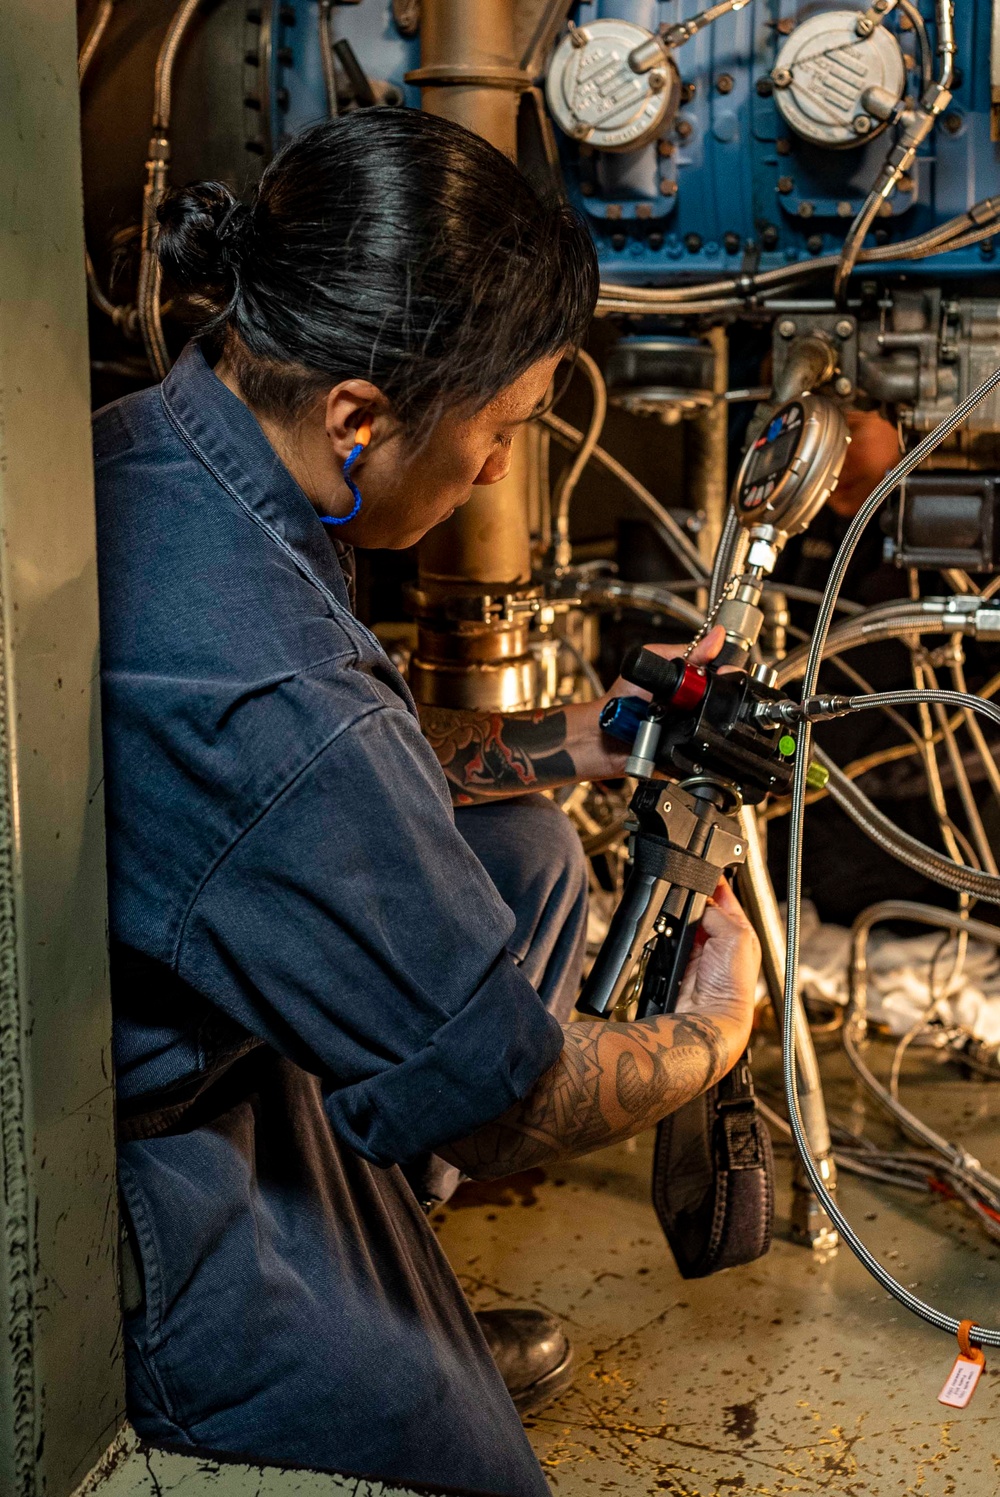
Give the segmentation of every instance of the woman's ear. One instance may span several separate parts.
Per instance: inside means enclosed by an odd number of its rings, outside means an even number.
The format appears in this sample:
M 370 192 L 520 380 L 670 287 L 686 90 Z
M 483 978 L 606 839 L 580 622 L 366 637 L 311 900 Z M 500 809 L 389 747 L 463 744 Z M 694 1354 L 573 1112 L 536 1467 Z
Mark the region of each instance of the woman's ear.
M 387 403 L 378 388 L 367 380 L 351 379 L 339 383 L 329 391 L 325 401 L 324 425 L 336 462 L 342 467 L 358 442 L 359 431 L 364 427 L 369 428 L 369 441 L 377 439 L 380 419 L 384 421 L 388 411 Z

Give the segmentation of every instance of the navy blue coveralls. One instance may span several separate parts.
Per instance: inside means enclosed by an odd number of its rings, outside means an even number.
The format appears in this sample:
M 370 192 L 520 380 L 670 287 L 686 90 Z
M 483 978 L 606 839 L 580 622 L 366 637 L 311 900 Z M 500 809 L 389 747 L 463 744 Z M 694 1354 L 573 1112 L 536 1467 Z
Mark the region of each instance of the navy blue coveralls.
M 192 344 L 164 383 L 106 407 L 95 420 L 115 1058 L 123 1206 L 142 1273 L 143 1303 L 125 1317 L 129 1416 L 150 1442 L 468 1491 L 539 1497 L 548 1489 L 459 1286 L 401 1170 L 501 1114 L 555 1061 L 563 1041 L 553 1010 L 566 1013 L 579 960 L 585 900 L 579 845 L 561 812 L 539 797 L 462 811 L 458 831 L 443 773 L 421 733 L 407 688 L 372 634 L 353 617 L 338 549 L 246 407 L 224 387 Z

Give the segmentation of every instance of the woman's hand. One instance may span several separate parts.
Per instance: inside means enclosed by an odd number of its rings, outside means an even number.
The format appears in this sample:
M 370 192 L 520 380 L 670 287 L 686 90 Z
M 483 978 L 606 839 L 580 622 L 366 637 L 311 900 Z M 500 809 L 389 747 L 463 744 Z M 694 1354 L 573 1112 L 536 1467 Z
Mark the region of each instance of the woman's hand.
M 601 732 L 599 720 L 603 709 L 614 697 L 633 696 L 649 700 L 651 694 L 620 676 L 606 694 L 596 702 L 570 706 L 565 709 L 567 722 L 567 746 L 577 770 L 577 778 L 595 780 L 617 778 L 624 774 L 629 747 Z M 695 646 L 690 658 L 694 665 L 706 665 L 717 656 L 725 640 L 725 632 L 721 626 L 716 626 Z M 654 644 L 645 647 L 666 660 L 684 656 L 686 647 Z
M 721 878 L 714 895 L 708 902 L 683 979 L 675 1012 L 711 1017 L 724 1033 L 729 1049 L 731 1066 L 739 1058 L 750 1037 L 761 956 L 758 938 L 727 881 Z

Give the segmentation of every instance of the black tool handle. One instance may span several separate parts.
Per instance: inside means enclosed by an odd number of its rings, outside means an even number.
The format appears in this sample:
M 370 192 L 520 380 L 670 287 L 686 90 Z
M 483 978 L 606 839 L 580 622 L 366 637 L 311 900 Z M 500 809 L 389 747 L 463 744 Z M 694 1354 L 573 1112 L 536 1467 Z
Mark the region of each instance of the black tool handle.
M 621 672 L 626 679 L 648 691 L 659 701 L 670 702 L 684 674 L 685 666 L 683 660 L 677 659 L 668 660 L 642 647 L 638 647 L 628 652 L 623 662 Z

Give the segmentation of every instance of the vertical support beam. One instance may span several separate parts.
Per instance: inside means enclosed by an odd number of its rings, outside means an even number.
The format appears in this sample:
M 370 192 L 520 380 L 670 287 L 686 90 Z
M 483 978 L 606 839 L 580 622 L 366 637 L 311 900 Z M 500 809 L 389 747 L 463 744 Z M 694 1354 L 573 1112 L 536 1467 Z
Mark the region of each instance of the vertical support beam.
M 116 1268 L 116 1226 L 98 678 L 96 572 L 89 423 L 89 385 L 83 247 L 74 0 L 0 0 L 0 392 L 0 1169 L 0 1490 L 8 1497 L 64 1497 L 91 1467 L 124 1418 Z

